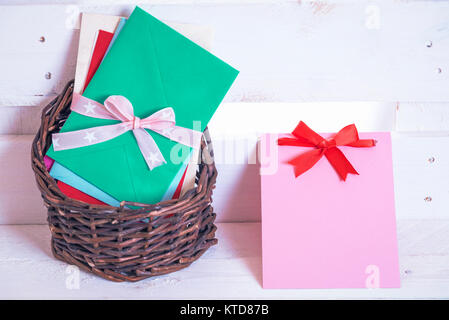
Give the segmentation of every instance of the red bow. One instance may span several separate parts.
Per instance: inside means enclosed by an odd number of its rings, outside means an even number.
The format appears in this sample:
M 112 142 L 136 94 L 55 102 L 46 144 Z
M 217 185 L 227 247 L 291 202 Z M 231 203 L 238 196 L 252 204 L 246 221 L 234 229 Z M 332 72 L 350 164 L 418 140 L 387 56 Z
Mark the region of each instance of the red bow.
M 342 129 L 330 139 L 325 139 L 308 127 L 304 122 L 300 121 L 292 133 L 295 138 L 282 138 L 278 139 L 278 145 L 310 147 L 315 147 L 315 149 L 308 151 L 289 161 L 288 163 L 294 165 L 295 176 L 297 177 L 311 168 L 320 160 L 323 155 L 327 158 L 342 180 L 346 180 L 348 173 L 358 174 L 342 152 L 337 146 L 364 147 L 373 147 L 377 143 L 372 139 L 359 139 L 357 130 L 354 124 L 348 125 Z

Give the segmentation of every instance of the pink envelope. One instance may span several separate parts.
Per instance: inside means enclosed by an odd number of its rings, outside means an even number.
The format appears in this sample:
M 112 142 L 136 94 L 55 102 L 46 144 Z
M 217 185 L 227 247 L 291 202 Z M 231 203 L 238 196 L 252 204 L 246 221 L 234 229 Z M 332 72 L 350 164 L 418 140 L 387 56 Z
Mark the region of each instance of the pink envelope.
M 292 167 L 287 161 L 310 149 L 306 147 L 288 146 L 280 146 L 276 144 L 277 135 L 266 134 L 261 139 L 259 150 L 261 154 L 262 248 L 263 262 L 263 288 L 400 288 L 400 283 L 395 212 L 391 141 L 390 133 L 360 133 L 360 139 L 377 139 L 377 146 L 369 148 L 339 147 L 360 175 L 348 175 L 346 181 L 341 181 L 328 160 L 324 157 L 310 169 L 296 179 Z M 322 134 L 326 139 L 330 135 Z

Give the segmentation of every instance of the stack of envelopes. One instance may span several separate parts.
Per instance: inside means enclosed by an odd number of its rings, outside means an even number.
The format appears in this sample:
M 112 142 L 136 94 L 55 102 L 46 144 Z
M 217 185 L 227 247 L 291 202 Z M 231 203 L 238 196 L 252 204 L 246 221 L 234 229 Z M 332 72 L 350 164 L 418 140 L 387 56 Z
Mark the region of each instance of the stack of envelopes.
M 205 39 L 210 33 L 208 29 L 196 26 L 182 25 L 168 26 L 137 6 L 129 18 L 86 14 L 82 16 L 77 68 L 74 91 L 101 104 L 111 95 L 125 96 L 132 104 L 135 116 L 143 119 L 166 107 L 171 107 L 175 114 L 177 126 L 199 131 L 203 131 L 237 76 L 238 71 L 203 48 L 208 47 L 207 40 L 199 45 L 188 38 Z M 69 196 L 89 203 L 117 205 L 122 201 L 152 203 L 178 196 L 193 186 L 200 140 L 194 142 L 195 147 L 185 146 L 147 129 L 167 162 L 150 170 L 140 150 L 133 132 L 129 131 L 112 139 L 92 145 L 57 151 L 51 146 L 47 153 L 46 162 L 52 176 L 57 180 L 62 192 Z M 120 121 L 92 117 L 72 111 L 60 132 L 67 132 L 120 123 Z M 185 32 L 185 36 L 174 29 Z

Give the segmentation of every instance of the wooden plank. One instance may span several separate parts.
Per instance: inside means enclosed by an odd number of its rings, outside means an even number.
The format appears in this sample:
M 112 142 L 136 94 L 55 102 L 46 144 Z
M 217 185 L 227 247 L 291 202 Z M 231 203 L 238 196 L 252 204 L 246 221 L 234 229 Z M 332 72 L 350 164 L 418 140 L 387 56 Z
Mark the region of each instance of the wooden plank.
M 66 12 L 67 6 L 1 6 L 0 11 L 0 19 L 6 22 L 9 27 L 0 29 L 0 55 L 0 69 L 2 73 L 0 80 L 0 106 L 44 105 L 57 93 L 61 91 L 65 83 L 73 77 L 75 68 L 79 31 L 71 29 L 68 24 L 70 12 Z M 38 41 L 43 35 L 45 42 Z
M 396 134 L 393 138 L 393 158 L 395 185 L 396 210 L 399 217 L 427 219 L 444 218 L 449 218 L 449 201 L 449 136 L 438 137 L 401 134 Z
M 368 102 L 342 101 L 340 102 L 315 102 L 293 103 L 269 102 L 255 103 L 223 103 L 217 110 L 209 124 L 211 134 L 218 138 L 243 137 L 269 132 L 291 132 L 300 120 L 306 121 L 315 131 L 328 132 L 337 131 L 351 123 L 356 123 L 359 131 L 390 131 L 395 129 L 395 112 L 396 102 Z
M 260 3 L 254 4 L 224 3 L 217 5 L 200 3 L 168 5 L 156 4 L 143 4 L 144 8 L 150 10 L 156 17 L 169 21 L 210 25 L 215 31 L 214 53 L 241 70 L 241 74 L 227 97 L 227 102 L 301 101 L 448 101 L 449 67 L 446 54 L 449 50 L 447 12 L 449 3 L 437 1 L 385 2 L 348 1 L 340 2 L 325 2 L 321 7 L 315 2 L 284 2 L 277 3 Z M 0 30 L 0 43 L 9 45 L 0 45 L 0 106 L 43 105 L 51 95 L 59 91 L 65 82 L 73 77 L 77 43 L 77 32 L 73 17 L 73 6 L 59 5 L 42 5 L 38 6 L 3 6 L 0 10 L 0 18 L 12 28 Z M 121 4 L 108 6 L 83 4 L 76 7 L 81 11 L 128 15 L 134 6 Z M 43 35 L 48 40 L 42 43 L 37 40 Z M 44 79 L 47 72 L 52 74 L 51 79 Z
M 346 103 L 276 103 L 222 104 L 210 123 L 210 128 L 214 144 L 217 165 L 220 173 L 214 199 L 219 221 L 244 221 L 260 219 L 260 202 L 258 170 L 255 160 L 255 147 L 258 135 L 265 130 L 273 132 L 287 132 L 293 129 L 296 119 L 301 118 L 314 124 L 315 130 L 337 130 L 344 125 L 356 120 L 361 130 L 392 130 L 394 117 L 393 104 L 385 103 Z M 0 136 L 0 154 L 5 155 L 1 159 L 0 180 L 11 182 L 0 187 L 0 224 L 45 223 L 46 215 L 39 193 L 35 185 L 34 175 L 30 169 L 29 152 L 33 136 Z M 18 108 L 0 108 L 0 123 L 0 127 L 12 128 L 8 133 L 17 132 L 27 134 L 36 132 L 39 125 L 39 107 L 22 107 L 22 112 L 15 112 Z M 339 110 L 338 115 L 332 112 L 335 108 Z M 329 117 L 322 117 L 323 114 L 334 114 Z M 255 114 L 259 121 L 254 121 Z M 22 205 L 16 206 L 17 200 Z M 9 112 L 12 117 L 5 116 Z M 235 114 L 241 114 L 236 119 Z
M 449 193 L 449 137 L 426 137 L 409 134 L 394 134 L 393 139 L 393 161 L 395 181 L 395 195 L 397 216 L 401 218 L 436 219 L 448 219 Z M 260 185 L 255 153 L 257 135 L 249 134 L 245 137 L 230 137 L 226 138 L 215 135 L 213 141 L 219 175 L 214 193 L 214 207 L 220 222 L 244 221 L 260 221 Z M 30 148 L 32 136 L 0 136 L 0 180 L 9 182 L 0 184 L 0 224 L 15 224 L 46 223 L 46 213 L 34 180 L 34 174 L 30 168 Z
M 389 131 L 394 129 L 396 103 L 360 102 L 313 102 L 309 103 L 222 103 L 209 123 L 209 127 L 218 138 L 246 136 L 263 132 L 287 132 L 292 130 L 299 118 L 313 125 L 316 130 L 324 131 L 337 130 L 350 123 L 356 123 L 359 129 L 365 131 Z M 0 107 L 0 134 L 35 134 L 40 126 L 40 114 L 43 107 L 23 106 L 16 107 Z
M 12 135 L 31 134 L 35 134 L 39 128 L 42 110 L 45 107 L 31 106 L 18 106 L 14 107 L 0 107 L 0 135 Z
M 426 132 L 442 132 L 449 133 L 449 102 L 401 102 L 397 104 L 397 115 L 396 130 L 407 132 L 411 131 Z
M 46 212 L 39 192 L 36 185 L 34 174 L 31 168 L 31 142 L 34 136 L 0 136 L 0 224 L 10 224 L 39 223 L 44 224 L 46 221 Z
M 175 273 L 135 283 L 112 283 L 81 271 L 77 277 L 76 269 L 52 257 L 49 244 L 50 232 L 47 226 L 0 226 L 0 276 L 0 298 L 5 299 L 92 299 L 96 298 L 105 299 L 449 299 L 449 272 L 447 266 L 449 262 L 449 220 L 398 220 L 398 234 L 401 278 L 401 289 L 281 290 L 265 290 L 261 288 L 262 267 L 261 262 L 261 229 L 259 223 L 244 223 L 218 224 L 217 236 L 220 244 L 211 248 L 197 261 L 188 268 Z M 79 288 L 72 285 L 79 283 Z

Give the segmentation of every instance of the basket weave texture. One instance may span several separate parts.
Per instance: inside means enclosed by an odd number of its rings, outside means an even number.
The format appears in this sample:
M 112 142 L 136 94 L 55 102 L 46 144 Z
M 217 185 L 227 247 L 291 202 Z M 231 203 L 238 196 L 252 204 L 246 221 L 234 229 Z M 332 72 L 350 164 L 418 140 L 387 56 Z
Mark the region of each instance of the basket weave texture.
M 195 187 L 187 192 L 179 199 L 171 200 L 149 205 L 132 202 L 122 202 L 120 207 L 88 204 L 65 196 L 59 189 L 55 180 L 51 177 L 46 169 L 43 158 L 51 143 L 51 134 L 59 131 L 69 114 L 74 82 L 70 81 L 62 93 L 45 107 L 42 113 L 41 126 L 32 144 L 31 159 L 37 183 L 45 205 L 48 209 L 48 223 L 52 234 L 51 245 L 53 254 L 56 258 L 111 281 L 137 281 L 150 277 L 169 273 L 185 268 L 200 257 L 209 247 L 217 243 L 215 236 L 216 227 L 214 223 L 216 215 L 211 205 L 217 173 L 213 159 L 213 152 L 208 130 L 204 131 Z M 139 207 L 133 210 L 128 206 Z

